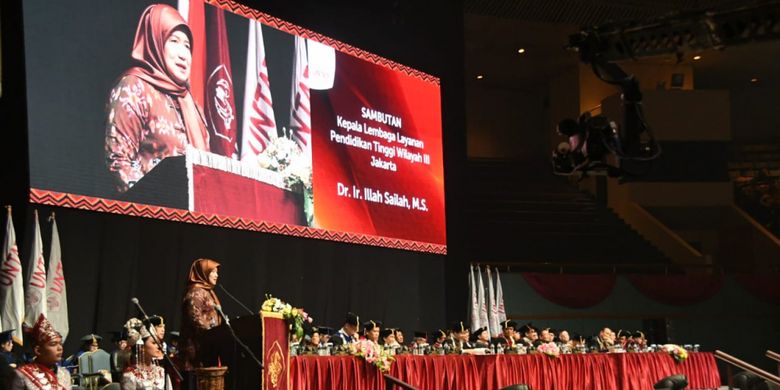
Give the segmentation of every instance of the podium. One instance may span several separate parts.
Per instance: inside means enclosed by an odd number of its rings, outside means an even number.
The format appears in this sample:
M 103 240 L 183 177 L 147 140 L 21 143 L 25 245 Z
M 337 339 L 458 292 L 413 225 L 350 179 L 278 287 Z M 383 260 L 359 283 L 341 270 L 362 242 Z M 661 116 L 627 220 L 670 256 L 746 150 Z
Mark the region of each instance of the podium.
M 233 338 L 229 329 L 225 323 L 206 332 L 201 338 L 201 350 L 203 365 L 207 367 L 228 366 L 224 382 L 226 390 L 246 390 L 250 389 L 287 390 L 291 388 L 290 378 L 289 333 L 288 326 L 280 313 L 262 313 L 258 315 L 240 317 L 231 321 L 234 332 L 250 349 L 255 356 L 263 362 L 264 370 L 260 369 L 255 362 Z
M 233 159 L 188 147 L 187 156 L 178 156 L 165 158 L 124 194 L 118 200 L 214 215 L 302 226 L 306 225 L 303 194 L 286 188 L 281 174 Z
M 202 337 L 200 346 L 203 366 L 208 367 L 226 366 L 228 370 L 225 376 L 225 390 L 261 389 L 262 377 L 262 371 L 253 360 L 234 339 L 227 325 L 223 324 L 207 331 Z M 236 334 L 262 362 L 261 346 L 262 336 L 261 319 L 259 315 L 239 317 L 230 322 Z

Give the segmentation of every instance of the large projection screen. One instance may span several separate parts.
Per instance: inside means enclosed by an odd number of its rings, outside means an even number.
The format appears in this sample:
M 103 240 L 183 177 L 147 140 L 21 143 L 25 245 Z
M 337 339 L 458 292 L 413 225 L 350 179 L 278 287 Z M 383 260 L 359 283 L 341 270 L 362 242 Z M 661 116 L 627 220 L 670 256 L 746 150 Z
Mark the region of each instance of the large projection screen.
M 24 1 L 25 46 L 30 172 L 30 201 L 42 204 L 443 254 L 446 249 L 440 84 L 437 78 L 233 2 L 224 0 L 167 2 L 70 0 L 66 2 Z

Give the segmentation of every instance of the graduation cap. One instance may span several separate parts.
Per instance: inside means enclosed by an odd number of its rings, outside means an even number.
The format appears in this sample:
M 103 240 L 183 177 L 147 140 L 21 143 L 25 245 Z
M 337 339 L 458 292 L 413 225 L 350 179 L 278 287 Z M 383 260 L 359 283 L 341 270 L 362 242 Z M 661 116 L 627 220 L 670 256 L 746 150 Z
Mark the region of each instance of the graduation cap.
M 179 339 L 180 337 L 180 332 L 178 331 L 170 331 L 172 332 L 168 332 L 168 336 L 169 335 L 171 339 Z
M 443 329 L 437 329 L 437 330 L 433 332 L 435 334 L 437 339 L 441 337 L 447 337 L 447 332 Z
M 533 323 L 529 322 L 521 327 L 521 330 L 524 334 L 532 331 L 536 332 L 538 330 L 531 324 Z
M 452 323 L 451 330 L 455 332 L 463 332 L 468 331 L 468 326 L 462 321 L 457 321 Z
M 483 332 L 487 331 L 487 327 L 482 327 L 471 333 L 471 337 L 474 339 L 477 339 L 480 335 Z
M 128 336 L 126 329 L 121 331 L 116 331 L 110 332 L 111 336 L 111 342 L 115 343 L 120 341 L 127 340 Z
M 309 336 L 313 336 L 314 333 L 320 334 L 321 333 L 319 328 L 315 326 L 307 326 L 309 327 L 305 327 L 305 334 Z
M 318 327 L 320 335 L 333 335 L 334 333 L 334 329 L 330 327 L 322 326 L 320 326 Z
M 359 319 L 357 315 L 351 312 L 347 312 L 345 320 L 345 324 L 353 325 L 354 326 L 358 326 L 359 324 Z
M 420 338 L 427 339 L 428 337 L 428 333 L 423 331 L 414 331 L 414 338 Z
M 382 322 L 371 320 L 368 321 L 363 323 L 362 325 L 364 329 L 364 331 L 370 331 L 377 327 L 381 328 L 382 324 Z
M 13 340 L 12 334 L 15 329 L 10 329 L 0 333 L 0 343 L 6 343 Z
M 83 344 L 96 345 L 103 339 L 101 336 L 94 334 L 90 334 L 83 336 L 80 340 Z
M 645 336 L 644 332 L 638 330 L 634 332 L 633 335 L 634 338 L 645 338 Z
M 617 333 L 617 338 L 624 337 L 632 337 L 632 336 L 631 332 L 620 329 Z
M 391 328 L 385 328 L 387 329 L 383 329 L 380 333 L 380 338 L 384 339 L 385 338 L 391 336 L 389 335 L 394 335 L 396 330 Z
M 505 330 L 511 328 L 514 330 L 515 329 L 517 329 L 517 323 L 514 321 L 510 320 L 506 320 L 506 321 L 501 322 L 501 326 L 503 330 Z
M 158 326 L 165 325 L 163 317 L 158 315 L 153 315 L 148 317 L 148 319 L 144 319 L 143 322 L 144 326 L 148 327 L 151 325 L 156 327 Z

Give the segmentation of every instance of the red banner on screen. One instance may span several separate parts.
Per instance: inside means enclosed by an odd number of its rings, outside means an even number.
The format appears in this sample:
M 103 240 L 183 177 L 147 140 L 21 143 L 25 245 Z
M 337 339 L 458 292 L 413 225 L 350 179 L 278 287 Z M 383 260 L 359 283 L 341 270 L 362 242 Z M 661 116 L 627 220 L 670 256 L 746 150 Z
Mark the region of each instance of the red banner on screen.
M 335 78 L 333 88 L 325 91 L 312 91 L 311 98 L 312 111 L 314 178 L 314 208 L 319 226 L 329 229 L 421 241 L 446 245 L 444 206 L 440 97 L 438 85 L 382 67 L 337 51 Z

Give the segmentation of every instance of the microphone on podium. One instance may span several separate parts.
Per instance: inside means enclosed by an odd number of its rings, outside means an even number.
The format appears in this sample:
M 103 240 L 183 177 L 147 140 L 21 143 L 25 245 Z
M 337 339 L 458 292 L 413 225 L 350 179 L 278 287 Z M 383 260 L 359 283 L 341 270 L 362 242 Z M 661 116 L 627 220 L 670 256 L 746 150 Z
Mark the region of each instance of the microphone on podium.
M 222 310 L 221 305 L 215 305 L 215 309 L 225 321 L 226 325 L 230 327 L 230 323 L 229 319 Z

